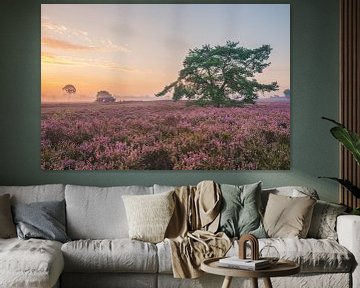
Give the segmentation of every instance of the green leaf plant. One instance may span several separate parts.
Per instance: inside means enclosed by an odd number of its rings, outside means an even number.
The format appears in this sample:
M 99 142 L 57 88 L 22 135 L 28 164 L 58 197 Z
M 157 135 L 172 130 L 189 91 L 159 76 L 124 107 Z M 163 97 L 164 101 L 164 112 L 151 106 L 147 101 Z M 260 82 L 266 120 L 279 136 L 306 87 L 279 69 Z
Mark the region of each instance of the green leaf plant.
M 329 130 L 335 139 L 336 138 L 339 142 L 343 144 L 346 149 L 350 151 L 358 165 L 360 165 L 360 136 L 354 132 L 349 130 L 342 124 L 332 119 L 326 117 L 322 117 L 322 119 L 329 121 L 337 125 Z M 321 178 L 325 178 L 333 180 L 338 182 L 354 195 L 356 198 L 360 198 L 360 188 L 353 184 L 350 180 L 333 177 L 326 177 L 322 176 Z

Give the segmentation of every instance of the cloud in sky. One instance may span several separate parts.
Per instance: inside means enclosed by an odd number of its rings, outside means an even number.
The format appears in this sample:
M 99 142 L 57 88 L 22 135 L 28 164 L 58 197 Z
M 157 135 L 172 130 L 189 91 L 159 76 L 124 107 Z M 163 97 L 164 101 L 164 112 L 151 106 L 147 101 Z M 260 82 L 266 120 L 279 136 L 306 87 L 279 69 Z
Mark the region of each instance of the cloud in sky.
M 56 49 L 75 50 L 92 50 L 96 47 L 92 46 L 88 46 L 80 44 L 73 43 L 69 41 L 62 40 L 48 37 L 42 37 L 41 42 L 42 47 L 47 47 Z
M 120 72 L 131 72 L 135 70 L 132 68 L 120 65 L 114 62 L 97 60 L 98 59 L 92 59 L 78 58 L 62 56 L 53 55 L 45 53 L 42 53 L 41 58 L 41 63 L 46 64 L 65 65 L 69 66 L 88 67 L 92 67 L 116 70 Z
M 50 20 L 49 18 L 45 17 L 41 17 L 41 24 L 42 34 L 45 33 L 50 33 L 54 34 L 72 36 L 79 37 L 83 38 L 80 40 L 84 40 L 88 42 L 92 42 L 90 38 L 88 36 L 88 32 L 77 29 L 67 27 L 67 26 L 56 23 Z
M 60 49 L 73 50 L 96 50 L 104 52 L 122 52 L 127 53 L 132 51 L 124 45 L 120 45 L 115 43 L 109 39 L 92 39 L 88 32 L 84 31 L 60 24 L 56 23 L 52 21 L 46 17 L 42 17 L 41 22 L 42 33 L 41 44 L 45 47 Z M 84 45 L 84 43 L 88 43 L 88 45 Z

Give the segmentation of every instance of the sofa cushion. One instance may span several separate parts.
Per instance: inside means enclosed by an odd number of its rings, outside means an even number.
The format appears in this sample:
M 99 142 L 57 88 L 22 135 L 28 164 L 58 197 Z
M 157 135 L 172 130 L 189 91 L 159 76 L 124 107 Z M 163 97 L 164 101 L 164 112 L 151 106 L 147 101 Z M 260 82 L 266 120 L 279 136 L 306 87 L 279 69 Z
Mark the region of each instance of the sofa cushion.
M 173 195 L 174 191 L 169 192 L 161 193 L 154 195 L 124 195 L 123 199 L 127 217 L 129 228 L 129 238 L 154 243 L 163 241 L 166 230 L 174 211 L 175 203 Z
M 294 261 L 300 265 L 302 273 L 346 273 L 350 272 L 354 264 L 353 255 L 344 247 L 334 240 L 326 239 L 309 239 L 287 238 L 265 238 L 263 239 L 259 239 L 259 249 L 261 250 L 265 245 L 274 246 L 279 253 L 281 259 L 285 259 Z M 168 241 L 164 241 L 157 244 L 159 267 L 159 273 L 164 274 L 172 274 L 171 255 L 171 249 Z M 239 248 L 237 241 L 234 241 L 232 246 L 226 256 L 233 256 L 238 255 Z M 249 258 L 250 255 L 250 248 L 247 252 Z
M 35 238 L 51 240 L 55 240 L 61 242 L 65 242 L 70 240 L 65 231 L 65 200 L 60 201 L 53 201 L 37 202 L 25 204 L 21 203 L 15 204 L 13 207 L 14 220 L 16 224 L 17 232 L 19 238 L 26 239 Z
M 5 194 L 0 196 L 0 238 L 9 238 L 16 237 L 16 231 L 11 211 L 10 196 L 7 194 Z
M 124 186 L 100 188 L 98 187 L 71 185 L 66 185 L 65 192 L 67 223 L 67 233 L 71 239 L 105 239 L 128 238 L 128 227 L 124 205 L 122 199 L 122 195 L 140 195 L 153 193 L 153 187 L 133 186 Z
M 298 237 L 305 238 L 309 229 L 313 210 L 316 200 L 308 196 L 306 197 L 292 197 L 270 194 L 269 199 L 267 204 L 263 221 L 264 227 L 269 237 L 280 237 L 284 238 L 293 237 Z
M 103 240 L 81 240 L 68 242 L 63 245 L 61 249 L 63 253 L 65 262 L 65 272 L 120 272 L 143 273 L 156 273 L 158 267 L 157 262 L 157 256 L 156 245 L 149 243 L 135 240 L 125 239 L 107 239 Z
M 267 245 L 274 246 L 279 253 L 281 258 L 294 261 L 301 265 L 301 271 L 316 272 L 350 272 L 353 266 L 354 261 L 353 256 L 344 246 L 341 246 L 337 241 L 326 239 L 294 239 L 286 238 L 288 239 L 272 238 L 272 239 L 263 239 L 263 246 Z
M 44 201 L 59 201 L 64 200 L 64 192 L 65 186 L 61 184 L 48 184 L 46 185 L 24 186 L 0 186 L 0 195 L 6 194 L 10 194 L 11 204 L 22 203 L 28 203 Z
M 341 205 L 318 200 L 315 204 L 310 227 L 307 237 L 312 238 L 320 239 L 324 239 L 329 238 L 327 239 L 337 240 L 336 223 L 337 217 L 345 212 L 347 208 L 345 205 Z
M 16 238 L 10 239 L 0 239 L 0 287 L 25 287 L 30 288 L 34 287 L 38 288 L 45 287 L 53 287 L 57 281 L 63 269 L 64 265 L 63 256 L 61 252 L 61 243 L 54 241 L 36 239 L 24 240 Z
M 244 234 L 250 233 L 259 238 L 265 238 L 266 234 L 261 221 L 260 206 L 261 182 L 241 186 L 224 184 L 221 185 L 222 199 L 222 204 L 219 231 L 225 232 L 230 237 L 239 237 Z
M 72 288 L 158 288 L 158 275 L 156 274 L 142 273 L 144 274 L 136 273 L 93 273 L 63 273 L 61 276 L 61 287 Z

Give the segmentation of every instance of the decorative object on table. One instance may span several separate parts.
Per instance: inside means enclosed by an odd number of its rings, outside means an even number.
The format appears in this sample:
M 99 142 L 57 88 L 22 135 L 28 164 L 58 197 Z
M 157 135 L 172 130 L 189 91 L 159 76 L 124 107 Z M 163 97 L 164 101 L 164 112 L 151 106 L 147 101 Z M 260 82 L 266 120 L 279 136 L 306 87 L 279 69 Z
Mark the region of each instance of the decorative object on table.
M 246 243 L 249 242 L 251 251 L 251 259 L 254 260 L 258 260 L 259 258 L 259 244 L 258 240 L 254 235 L 250 234 L 244 234 L 246 235 L 242 235 L 238 241 L 239 247 L 238 255 L 240 259 L 247 259 L 246 248 Z
M 241 269 L 254 270 L 262 269 L 266 268 L 270 266 L 270 261 L 262 259 L 261 261 L 259 258 L 259 246 L 258 239 L 254 235 L 250 234 L 246 234 L 241 236 L 238 242 L 239 246 L 238 256 L 236 256 L 225 258 L 219 260 L 219 265 L 224 267 Z M 247 259 L 246 254 L 246 250 L 248 241 L 250 246 L 251 252 L 251 259 Z
M 264 246 L 259 252 L 260 259 L 265 260 L 267 260 L 272 266 L 272 264 L 276 264 L 279 260 L 280 258 L 280 254 L 276 247 L 269 244 L 268 244 Z
M 247 257 L 246 250 L 249 244 L 250 247 L 251 259 L 254 262 L 242 263 L 237 264 L 239 265 L 248 266 L 248 269 L 253 268 L 253 270 L 262 269 L 268 267 L 272 264 L 275 264 L 280 258 L 279 253 L 275 247 L 270 245 L 265 245 L 259 252 L 259 243 L 257 237 L 251 234 L 246 234 L 241 236 L 238 242 L 239 249 L 237 258 L 240 259 L 249 260 Z M 229 258 L 228 257 L 229 261 L 234 260 Z M 258 260 L 261 260 L 261 262 L 257 263 Z
M 342 124 L 332 119 L 326 117 L 322 117 L 322 119 L 329 121 L 337 125 L 329 130 L 335 139 L 336 138 L 339 142 L 343 144 L 344 146 L 353 156 L 358 165 L 360 165 L 360 136 L 356 133 L 348 129 Z M 318 178 L 325 178 L 330 179 L 336 181 L 346 188 L 354 196 L 358 199 L 360 198 L 360 188 L 347 179 L 343 179 L 335 177 L 328 177 L 322 176 Z M 360 215 L 360 207 L 355 207 L 351 214 Z

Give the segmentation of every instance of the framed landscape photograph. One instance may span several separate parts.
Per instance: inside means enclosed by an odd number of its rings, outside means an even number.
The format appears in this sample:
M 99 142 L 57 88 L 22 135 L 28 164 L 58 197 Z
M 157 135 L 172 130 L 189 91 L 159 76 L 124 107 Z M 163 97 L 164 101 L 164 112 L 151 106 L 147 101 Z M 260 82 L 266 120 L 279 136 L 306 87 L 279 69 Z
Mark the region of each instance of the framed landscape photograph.
M 46 170 L 290 170 L 290 5 L 286 4 L 41 4 L 41 169 Z

